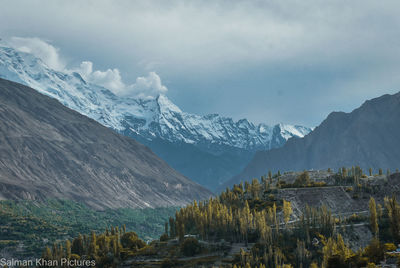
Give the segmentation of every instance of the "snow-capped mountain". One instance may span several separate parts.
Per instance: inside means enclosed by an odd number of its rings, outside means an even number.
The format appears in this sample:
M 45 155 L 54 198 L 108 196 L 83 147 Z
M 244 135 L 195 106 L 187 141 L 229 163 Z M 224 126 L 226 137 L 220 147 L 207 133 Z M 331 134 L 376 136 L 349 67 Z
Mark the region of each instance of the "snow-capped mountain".
M 207 143 L 219 145 L 225 145 L 245 149 L 268 149 L 282 146 L 282 141 L 294 136 L 302 137 L 310 132 L 310 128 L 281 124 L 272 127 L 264 124 L 255 125 L 245 119 L 235 122 L 230 118 L 220 116 L 216 114 L 201 116 L 183 112 L 164 95 L 159 95 L 156 99 L 150 100 L 127 98 L 119 98 L 107 89 L 88 83 L 77 72 L 64 73 L 53 70 L 46 66 L 44 62 L 30 54 L 17 51 L 11 48 L 0 47 L 0 77 L 27 85 L 58 100 L 66 106 L 79 112 L 109 127 L 119 131 L 128 130 L 150 139 L 157 137 L 174 142 L 179 141 L 191 144 L 207 145 Z
M 46 95 L 53 97 L 66 106 L 97 121 L 102 124 L 126 135 L 134 137 L 147 145 L 159 154 L 168 162 L 168 156 L 152 145 L 152 141 L 159 140 L 168 143 L 190 145 L 195 147 L 203 152 L 218 155 L 224 154 L 227 149 L 251 151 L 264 150 L 280 147 L 291 137 L 302 137 L 312 130 L 306 127 L 281 124 L 270 126 L 263 124 L 256 125 L 244 119 L 235 122 L 230 118 L 213 114 L 201 116 L 184 112 L 164 95 L 160 95 L 154 99 L 140 99 L 120 97 L 103 87 L 89 83 L 83 79 L 79 73 L 71 71 L 62 72 L 51 69 L 40 59 L 29 53 L 21 52 L 9 47 L 0 46 L 0 77 L 27 85 Z M 169 163 L 176 168 L 177 164 Z

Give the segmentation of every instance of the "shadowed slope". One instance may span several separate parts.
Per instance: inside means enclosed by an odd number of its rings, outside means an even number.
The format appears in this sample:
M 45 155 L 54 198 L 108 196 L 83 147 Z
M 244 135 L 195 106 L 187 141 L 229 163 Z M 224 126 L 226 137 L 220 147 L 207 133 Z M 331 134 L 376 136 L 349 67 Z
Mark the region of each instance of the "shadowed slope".
M 0 79 L 0 199 L 30 199 L 61 198 L 81 201 L 96 209 L 122 207 L 153 207 L 182 205 L 196 199 L 208 198 L 211 194 L 208 190 L 189 180 L 171 168 L 147 148 L 130 138 L 121 135 L 78 113 L 67 108 L 54 99 L 45 96 L 28 87 L 6 80 Z
M 298 171 L 306 169 L 321 169 L 345 167 L 357 165 L 365 169 L 372 168 L 376 171 L 380 167 L 386 171 L 386 167 L 393 170 L 400 167 L 400 93 L 392 95 L 386 95 L 367 101 L 360 107 L 350 113 L 336 112 L 331 113 L 314 131 L 302 138 L 292 138 L 281 148 L 258 152 L 250 163 L 241 173 L 230 180 L 226 185 L 229 185 L 261 176 L 270 170 L 275 172 L 279 170 L 284 171 Z

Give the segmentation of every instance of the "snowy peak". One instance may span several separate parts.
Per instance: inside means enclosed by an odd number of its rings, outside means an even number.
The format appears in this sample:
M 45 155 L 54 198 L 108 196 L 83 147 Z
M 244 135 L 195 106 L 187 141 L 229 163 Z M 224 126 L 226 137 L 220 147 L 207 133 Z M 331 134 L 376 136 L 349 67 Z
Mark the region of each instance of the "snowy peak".
M 281 123 L 277 125 L 280 129 L 280 132 L 281 134 L 286 140 L 294 136 L 299 137 L 303 137 L 309 133 L 311 129 L 303 126 L 296 125 L 292 125 L 284 124 Z
M 97 121 L 106 126 L 133 137 L 139 136 L 149 140 L 159 138 L 173 143 L 182 142 L 192 144 L 211 151 L 218 151 L 220 146 L 226 146 L 249 150 L 263 150 L 282 146 L 290 137 L 302 137 L 312 130 L 305 127 L 280 124 L 272 127 L 264 124 L 255 125 L 246 119 L 242 119 L 236 122 L 229 118 L 213 114 L 201 116 L 184 112 L 163 94 L 154 99 L 143 99 L 125 98 L 117 96 L 107 89 L 103 87 L 89 83 L 83 79 L 80 74 L 69 70 L 62 72 L 51 69 L 42 61 L 31 54 L 17 51 L 8 47 L 0 47 L 0 77 L 30 86 L 41 93 L 56 99 L 66 106 Z
M 164 94 L 160 94 L 156 99 L 160 109 L 160 113 L 171 113 L 171 112 L 180 114 L 182 112 L 179 107 L 178 107 L 167 98 Z

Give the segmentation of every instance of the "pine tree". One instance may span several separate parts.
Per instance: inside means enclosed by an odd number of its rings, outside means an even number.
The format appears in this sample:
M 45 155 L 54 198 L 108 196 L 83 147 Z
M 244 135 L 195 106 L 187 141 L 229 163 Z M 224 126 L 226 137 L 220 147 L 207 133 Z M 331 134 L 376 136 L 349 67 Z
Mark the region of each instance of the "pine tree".
M 369 176 L 372 176 L 372 168 L 369 168 Z

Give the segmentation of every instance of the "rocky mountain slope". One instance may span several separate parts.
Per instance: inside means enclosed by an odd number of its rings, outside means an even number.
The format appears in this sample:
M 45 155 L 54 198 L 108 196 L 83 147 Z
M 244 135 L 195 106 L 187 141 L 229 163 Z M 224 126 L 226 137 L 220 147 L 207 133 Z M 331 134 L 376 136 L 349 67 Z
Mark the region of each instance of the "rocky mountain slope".
M 149 149 L 132 139 L 119 134 L 86 117 L 64 106 L 54 99 L 41 94 L 31 88 L 9 81 L 0 79 L 0 199 L 23 199 L 40 200 L 50 198 L 68 199 L 83 202 L 91 207 L 98 209 L 122 207 L 145 207 L 178 206 L 183 205 L 195 199 L 204 199 L 212 195 L 209 191 L 175 171 Z
M 30 54 L 18 51 L 8 47 L 0 47 L 0 77 L 27 85 L 46 95 L 53 97 L 66 106 L 97 121 L 102 124 L 123 134 L 134 138 L 148 146 L 175 168 L 196 181 L 213 189 L 227 179 L 238 173 L 251 158 L 255 151 L 281 147 L 291 137 L 302 137 L 311 130 L 302 126 L 296 126 L 281 124 L 270 126 L 263 124 L 256 125 L 245 119 L 236 122 L 229 118 L 213 114 L 201 116 L 183 112 L 163 94 L 154 99 L 120 98 L 107 89 L 87 82 L 76 72 L 71 71 L 61 72 L 53 70 L 47 66 L 44 62 Z M 197 160 L 188 162 L 188 158 L 193 158 Z
M 247 180 L 264 174 L 269 171 L 288 170 L 300 171 L 306 169 L 321 169 L 345 167 L 357 165 L 365 169 L 373 168 L 375 171 L 380 168 L 394 170 L 400 167 L 400 93 L 392 95 L 386 95 L 367 101 L 360 107 L 350 113 L 338 112 L 333 112 L 314 130 L 303 138 L 290 139 L 282 148 L 259 152 L 254 157 L 245 169 L 238 175 L 232 178 L 227 184 L 233 184 L 243 180 Z

